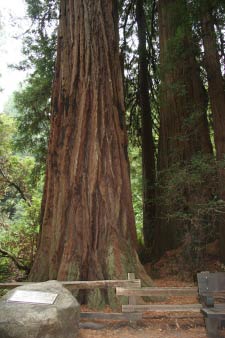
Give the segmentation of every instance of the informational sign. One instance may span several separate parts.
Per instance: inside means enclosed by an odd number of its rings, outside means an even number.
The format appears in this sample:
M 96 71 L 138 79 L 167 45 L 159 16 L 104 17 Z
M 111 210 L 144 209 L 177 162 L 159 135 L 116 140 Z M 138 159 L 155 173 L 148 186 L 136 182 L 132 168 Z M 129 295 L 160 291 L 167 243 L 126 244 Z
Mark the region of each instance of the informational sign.
M 15 302 L 41 304 L 54 304 L 55 301 L 58 295 L 59 294 L 47 292 L 34 291 L 22 290 L 16 290 L 12 296 L 6 301 L 11 302 Z

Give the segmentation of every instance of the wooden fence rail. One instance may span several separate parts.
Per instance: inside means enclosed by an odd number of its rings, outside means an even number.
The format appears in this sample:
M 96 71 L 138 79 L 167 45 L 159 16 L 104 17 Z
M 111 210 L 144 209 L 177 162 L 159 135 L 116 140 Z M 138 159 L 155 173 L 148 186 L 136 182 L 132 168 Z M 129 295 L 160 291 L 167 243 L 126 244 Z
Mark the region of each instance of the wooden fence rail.
M 134 279 L 132 280 L 110 280 L 90 281 L 60 281 L 63 285 L 64 286 L 70 290 L 83 289 L 107 288 L 126 287 L 141 287 L 141 283 L 140 279 Z M 0 283 L 0 289 L 12 289 L 16 287 L 32 283 L 30 282 L 14 282 L 10 283 Z
M 173 297 L 177 296 L 190 297 L 197 297 L 198 293 L 198 289 L 195 287 L 142 287 L 144 288 L 136 287 L 116 287 L 116 296 L 127 296 L 128 298 L 132 297 L 132 305 L 129 301 L 129 305 L 122 305 L 122 313 L 133 313 L 156 312 L 200 312 L 201 306 L 200 304 L 155 304 L 138 304 L 138 297 L 149 297 L 155 300 L 157 296 L 158 297 Z
M 122 304 L 122 313 L 111 313 L 89 312 L 85 312 L 81 313 L 81 318 L 86 319 L 91 319 L 126 320 L 135 321 L 145 317 L 145 313 L 174 312 L 187 312 L 191 313 L 196 312 L 200 313 L 201 305 L 199 304 L 158 304 L 138 304 L 139 297 L 147 296 L 152 298 L 160 296 L 165 297 L 177 296 L 194 297 L 198 295 L 198 289 L 195 287 L 141 287 L 141 283 L 140 279 L 136 279 L 134 273 L 128 273 L 128 280 L 112 280 L 90 281 L 61 281 L 64 287 L 70 290 L 103 288 L 114 288 L 116 291 L 116 296 L 124 296 L 128 297 L 128 305 Z M 0 283 L 0 289 L 10 289 L 30 283 L 31 282 L 15 282 L 11 283 Z
M 200 304 L 178 304 L 180 305 L 174 304 L 148 304 L 146 305 L 122 305 L 122 312 L 129 313 L 142 312 L 200 312 L 200 311 L 202 307 Z
M 167 297 L 174 296 L 197 296 L 198 289 L 195 287 L 144 287 L 140 288 L 126 287 L 118 287 L 117 286 L 116 291 L 117 296 L 163 296 Z

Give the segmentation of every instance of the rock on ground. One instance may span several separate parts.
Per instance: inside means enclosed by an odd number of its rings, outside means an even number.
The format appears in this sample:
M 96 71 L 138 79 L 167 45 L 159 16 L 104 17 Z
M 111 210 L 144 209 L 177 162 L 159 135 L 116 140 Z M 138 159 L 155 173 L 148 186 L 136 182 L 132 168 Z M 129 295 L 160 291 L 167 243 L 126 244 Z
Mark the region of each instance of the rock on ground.
M 12 290 L 0 299 L 0 338 L 74 338 L 78 337 L 80 308 L 79 304 L 69 291 L 63 287 L 61 283 L 56 281 L 48 281 L 48 282 L 28 284 Z M 53 304 L 41 304 L 13 302 L 8 302 L 9 298 L 13 295 L 16 290 L 37 291 L 55 293 L 59 294 Z

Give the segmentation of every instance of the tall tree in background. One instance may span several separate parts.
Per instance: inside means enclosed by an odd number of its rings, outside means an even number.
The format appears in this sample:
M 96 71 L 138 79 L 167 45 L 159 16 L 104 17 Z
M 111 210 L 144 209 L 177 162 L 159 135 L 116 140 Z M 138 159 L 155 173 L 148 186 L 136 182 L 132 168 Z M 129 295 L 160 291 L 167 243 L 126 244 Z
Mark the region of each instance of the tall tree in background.
M 87 0 L 70 2 L 61 0 L 56 69 L 52 98 L 52 118 L 45 187 L 43 201 L 43 217 L 38 252 L 30 276 L 33 281 L 50 279 L 73 280 L 91 280 L 121 278 L 125 277 L 128 271 L 133 271 L 147 282 L 150 282 L 138 260 L 135 250 L 137 242 L 132 204 L 127 153 L 127 139 L 124 120 L 124 104 L 122 80 L 118 48 L 118 34 L 116 1 L 102 0 L 95 1 Z M 110 302 L 112 297 L 109 292 L 105 297 Z
M 206 92 L 201 82 L 201 76 L 206 85 L 211 103 L 208 107 L 208 116 L 211 123 L 212 113 L 219 116 L 216 128 L 215 117 L 210 132 L 221 136 L 215 138 L 218 162 L 222 164 L 223 152 L 217 150 L 223 148 L 223 114 L 218 115 L 215 108 L 222 107 L 220 98 L 223 90 L 217 92 L 223 82 L 219 63 L 224 64 L 224 4 L 222 0 L 180 1 L 160 1 L 160 46 L 159 45 L 156 8 L 156 0 L 147 1 L 141 0 L 120 0 L 120 19 L 121 47 L 124 63 L 124 83 L 126 98 L 126 110 L 130 142 L 129 149 L 132 161 L 131 172 L 133 196 L 139 240 L 142 244 L 143 207 L 145 245 L 150 248 L 153 239 L 155 258 L 163 253 L 165 249 L 180 243 L 179 231 L 189 235 L 192 223 L 196 228 L 203 223 L 209 234 L 214 231 L 214 236 L 204 237 L 200 244 L 196 245 L 196 241 L 200 236 L 196 233 L 189 236 L 189 241 L 194 249 L 218 237 L 216 225 L 219 219 L 217 211 L 221 212 L 223 205 L 223 169 L 218 173 L 213 156 L 203 162 L 204 155 L 212 152 L 209 140 L 205 113 L 208 105 Z M 31 181 L 40 180 L 40 173 L 44 173 L 50 118 L 55 109 L 50 110 L 50 99 L 56 52 L 56 28 L 58 24 L 58 0 L 26 0 L 28 7 L 28 15 L 32 21 L 31 29 L 25 33 L 24 49 L 25 61 L 18 66 L 22 69 L 30 69 L 30 75 L 19 92 L 15 96 L 19 132 L 13 137 L 20 152 L 32 154 L 36 160 Z M 161 79 L 160 146 L 158 152 L 159 120 L 158 96 L 159 91 L 158 68 L 160 47 L 161 48 Z M 149 259 L 150 250 L 145 250 L 140 244 L 139 249 L 140 257 L 145 261 Z M 223 221 L 220 231 L 222 255 L 224 238 Z M 219 189 L 214 188 L 218 182 L 212 182 L 205 173 L 209 169 L 213 181 L 219 180 Z M 72 99 L 70 95 L 69 100 L 54 101 L 62 102 L 62 106 L 69 107 Z M 154 142 L 155 144 L 155 157 L 159 157 L 156 174 L 154 168 Z M 86 32 L 80 30 L 81 42 L 86 40 Z M 143 184 L 142 186 L 141 159 L 143 154 Z M 157 178 L 157 189 L 156 194 L 153 188 L 155 177 Z M 214 214 L 211 218 L 207 213 L 214 208 Z M 58 72 L 69 71 L 65 65 Z M 156 233 L 152 235 L 153 227 L 158 224 Z M 191 203 L 196 205 L 196 209 L 191 211 Z M 219 71 L 222 79 L 217 83 Z M 59 85 L 63 88 L 67 88 L 67 84 Z M 42 213 L 48 213 L 43 206 Z M 71 59 L 68 67 L 73 67 Z M 81 87 L 80 76 L 77 82 Z M 158 207 L 155 215 L 154 205 Z M 193 43 L 199 43 L 200 49 Z M 66 137 L 71 137 L 66 131 Z
M 212 152 L 206 115 L 207 105 L 207 97 L 200 76 L 200 71 L 195 59 L 195 50 L 191 35 L 191 28 L 185 2 L 184 0 L 159 0 L 160 57 L 161 87 L 160 126 L 158 168 L 162 175 L 164 171 L 172 167 L 174 163 L 184 164 L 192 159 L 192 157 L 200 152 L 202 154 L 211 154 Z M 156 241 L 154 253 L 158 257 L 166 250 L 176 247 L 178 240 L 178 227 L 176 220 L 168 221 L 163 214 L 163 208 L 160 204 L 158 211 L 159 223 L 156 229 Z
M 224 134 L 225 130 L 225 82 L 221 70 L 220 58 L 219 53 L 215 29 L 214 27 L 216 23 L 216 3 L 212 1 L 203 1 L 200 8 L 201 14 L 201 23 L 204 52 L 204 63 L 207 74 L 209 97 L 210 99 L 213 122 L 214 136 L 216 152 L 216 157 L 218 161 L 225 160 L 225 138 Z M 224 163 L 219 170 L 219 190 L 220 198 L 225 201 L 225 174 Z M 224 219 L 220 219 L 220 247 L 221 257 L 225 262 L 225 248 L 224 244 L 225 236 L 225 224 Z
M 156 176 L 155 167 L 155 154 L 153 134 L 152 117 L 150 102 L 149 73 L 148 57 L 146 43 L 147 43 L 146 39 L 147 31 L 146 20 L 143 0 L 136 0 L 136 16 L 138 31 L 138 53 L 139 61 L 138 59 L 139 67 L 139 99 L 141 111 L 141 130 L 142 152 L 142 169 L 143 191 L 143 229 L 144 243 L 147 248 L 151 246 L 153 230 L 153 225 L 155 214 L 155 174 Z

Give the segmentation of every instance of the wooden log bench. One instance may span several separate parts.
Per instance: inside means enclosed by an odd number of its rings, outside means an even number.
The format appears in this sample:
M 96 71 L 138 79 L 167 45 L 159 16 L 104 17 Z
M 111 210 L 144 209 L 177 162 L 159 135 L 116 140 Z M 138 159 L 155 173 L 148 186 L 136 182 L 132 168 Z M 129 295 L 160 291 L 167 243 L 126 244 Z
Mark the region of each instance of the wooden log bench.
M 213 338 L 217 338 L 221 337 L 219 331 L 222 327 L 224 325 L 223 321 L 225 321 L 225 273 L 223 272 L 209 273 L 211 272 L 202 272 L 197 274 L 199 296 L 202 307 L 201 311 L 205 317 L 205 321 L 208 337 Z

